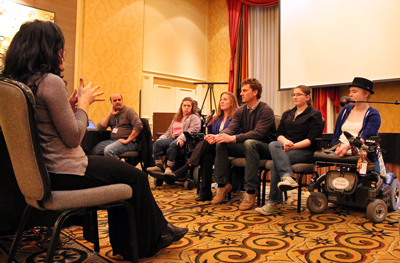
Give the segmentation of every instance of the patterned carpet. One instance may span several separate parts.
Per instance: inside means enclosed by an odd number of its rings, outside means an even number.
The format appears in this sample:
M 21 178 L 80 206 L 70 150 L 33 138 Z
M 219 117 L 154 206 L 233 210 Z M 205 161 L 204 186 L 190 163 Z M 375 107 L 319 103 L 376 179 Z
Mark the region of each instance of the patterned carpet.
M 304 191 L 302 201 L 302 212 L 299 216 L 296 211 L 297 200 L 297 191 L 289 192 L 289 199 L 287 203 L 279 207 L 279 213 L 272 216 L 261 216 L 253 210 L 245 211 L 238 210 L 241 194 L 234 194 L 231 200 L 222 205 L 213 206 L 208 202 L 195 202 L 196 190 L 184 190 L 181 183 L 154 188 L 152 177 L 150 181 L 155 197 L 167 220 L 178 226 L 188 228 L 190 232 L 180 241 L 175 243 L 152 258 L 141 259 L 140 262 L 156 263 L 173 262 L 197 262 L 201 263 L 224 262 L 358 262 L 400 262 L 400 243 L 398 227 L 397 223 L 388 223 L 400 220 L 400 212 L 391 212 L 383 223 L 374 224 L 368 221 L 365 216 L 365 211 L 349 207 L 335 206 L 331 204 L 324 214 L 314 215 L 307 210 L 306 203 L 308 193 Z M 92 244 L 85 242 L 82 237 L 82 232 L 80 228 L 72 228 L 73 235 L 67 231 L 62 239 L 72 239 L 62 249 L 58 251 L 57 262 L 124 262 L 113 256 L 108 242 L 107 231 L 107 212 L 99 212 L 99 218 L 101 241 L 101 247 L 100 256 L 93 253 L 86 248 L 92 249 Z M 18 253 L 18 262 L 43 262 L 43 252 L 32 246 L 23 247 Z M 0 243 L 0 262 L 5 262 L 5 252 L 10 244 L 10 238 L 1 238 Z

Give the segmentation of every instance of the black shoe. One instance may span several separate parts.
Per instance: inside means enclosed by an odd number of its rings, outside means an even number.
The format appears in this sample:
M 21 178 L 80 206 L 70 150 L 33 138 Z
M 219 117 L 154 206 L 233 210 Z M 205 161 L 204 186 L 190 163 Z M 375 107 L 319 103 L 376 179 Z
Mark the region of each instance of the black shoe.
M 182 178 L 186 177 L 186 174 L 185 174 L 182 176 L 178 176 L 173 172 L 170 174 L 165 174 L 163 175 L 167 176 L 175 181 L 177 181 Z
M 167 237 L 162 237 L 160 241 L 158 242 L 157 246 L 158 250 L 164 249 L 165 248 L 169 246 L 174 242 L 173 240 L 173 236 L 165 236 Z
M 203 201 L 201 202 L 207 201 L 211 201 L 213 196 L 212 197 L 212 193 L 207 194 L 201 195 L 194 200 L 199 201 Z
M 177 227 L 170 223 L 168 223 L 166 227 L 164 229 L 162 233 L 161 239 L 164 240 L 164 239 L 169 240 L 170 237 L 172 237 L 173 242 L 180 240 L 188 231 L 188 229 L 187 228 L 183 228 Z
M 164 174 L 164 176 L 166 176 L 170 178 L 175 181 L 177 181 L 179 178 L 173 173 L 169 174 Z
M 161 236 L 161 240 L 160 240 L 157 245 L 159 251 L 160 250 L 169 246 L 173 243 L 173 242 L 178 241 L 188 232 L 188 229 L 184 228 L 177 227 L 173 225 L 169 222 L 162 232 Z

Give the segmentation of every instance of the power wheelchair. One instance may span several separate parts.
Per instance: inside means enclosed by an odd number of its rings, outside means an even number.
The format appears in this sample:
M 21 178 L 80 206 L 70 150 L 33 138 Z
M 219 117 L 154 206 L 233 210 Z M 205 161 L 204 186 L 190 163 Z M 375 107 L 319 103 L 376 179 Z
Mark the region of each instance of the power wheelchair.
M 307 200 L 307 207 L 310 212 L 317 214 L 325 211 L 329 202 L 340 205 L 356 207 L 362 208 L 366 208 L 366 216 L 371 222 L 380 223 L 386 218 L 388 210 L 395 211 L 399 208 L 400 202 L 400 184 L 395 174 L 388 171 L 383 162 L 382 151 L 380 147 L 380 140 L 378 136 L 371 137 L 363 144 L 359 137 L 355 138 L 345 131 L 346 136 L 349 140 L 353 150 L 357 151 L 357 155 L 339 157 L 332 151 L 327 150 L 323 151 L 317 151 L 314 155 L 314 159 L 317 167 L 323 167 L 336 166 L 337 170 L 330 170 L 326 174 L 313 177 L 309 186 L 310 195 Z M 373 154 L 379 160 L 376 163 L 371 161 Z M 376 164 L 380 169 L 375 169 Z
M 197 144 L 203 140 L 205 136 L 205 127 L 204 123 L 207 123 L 205 119 L 207 115 L 201 115 L 202 119 L 202 126 L 200 133 L 191 133 L 187 131 L 183 132 L 186 138 L 186 141 L 183 148 L 178 151 L 175 167 L 181 167 L 186 164 Z M 176 182 L 180 182 L 184 184 L 184 188 L 188 190 L 192 190 L 193 188 L 198 186 L 199 182 L 199 177 L 198 173 L 199 171 L 199 167 L 195 167 L 190 169 L 186 177 L 175 180 L 167 176 L 164 176 L 164 172 L 152 172 L 148 171 L 148 174 L 154 178 L 154 182 L 155 186 L 162 186 L 164 181 L 168 184 L 171 185 Z M 166 149 L 162 155 L 165 156 L 166 154 Z M 162 133 L 157 133 L 157 135 L 162 135 Z

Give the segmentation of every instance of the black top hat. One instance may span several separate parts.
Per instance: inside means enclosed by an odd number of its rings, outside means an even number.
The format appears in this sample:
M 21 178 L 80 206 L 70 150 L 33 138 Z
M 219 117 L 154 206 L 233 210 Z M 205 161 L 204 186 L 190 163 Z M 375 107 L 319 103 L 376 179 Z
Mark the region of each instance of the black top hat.
M 353 86 L 358 87 L 370 92 L 372 94 L 374 94 L 373 87 L 373 82 L 367 79 L 359 77 L 355 77 L 353 80 L 353 82 L 348 86 L 351 87 Z

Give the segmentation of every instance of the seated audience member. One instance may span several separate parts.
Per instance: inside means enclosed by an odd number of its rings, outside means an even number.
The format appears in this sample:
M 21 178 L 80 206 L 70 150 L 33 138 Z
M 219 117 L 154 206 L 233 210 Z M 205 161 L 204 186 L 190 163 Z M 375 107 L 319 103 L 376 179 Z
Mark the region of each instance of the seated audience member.
M 217 144 L 216 149 L 214 176 L 215 181 L 218 185 L 217 192 L 211 203 L 214 204 L 220 204 L 224 199 L 227 193 L 231 191 L 232 186 L 229 182 L 230 166 L 229 157 L 245 157 L 246 162 L 245 171 L 244 185 L 246 192 L 244 199 L 238 208 L 241 210 L 247 210 L 253 207 L 259 186 L 258 169 L 260 159 L 271 159 L 268 147 L 268 143 L 275 140 L 275 132 L 276 132 L 274 112 L 267 104 L 259 100 L 261 96 L 262 88 L 261 84 L 257 79 L 251 78 L 244 80 L 241 84 L 241 93 L 242 101 L 246 103 L 235 111 L 231 124 L 218 135 L 212 135 L 214 140 Z M 240 130 L 240 134 L 234 135 Z
M 82 189 L 111 184 L 124 183 L 132 186 L 133 194 L 127 202 L 132 205 L 135 212 L 139 257 L 149 257 L 183 237 L 187 232 L 187 228 L 178 228 L 167 222 L 153 197 L 146 174 L 140 170 L 129 164 L 110 157 L 90 155 L 86 156 L 80 145 L 88 124 L 88 118 L 87 114 L 90 103 L 105 100 L 97 97 L 104 93 L 98 92 L 99 86 L 93 87 L 92 83 L 84 87 L 82 78 L 79 87 L 69 99 L 62 75 L 65 59 L 65 43 L 63 35 L 59 27 L 55 23 L 36 20 L 24 23 L 14 37 L 5 56 L 5 67 L 2 75 L 26 84 L 32 91 L 35 97 L 36 119 L 41 149 L 50 178 L 52 190 L 67 190 Z M 119 254 L 126 260 L 131 260 L 129 235 L 128 230 L 128 218 L 124 209 L 114 208 L 108 211 L 109 233 L 114 255 Z
M 200 131 L 201 127 L 201 121 L 199 115 L 198 117 L 197 104 L 189 97 L 184 98 L 167 131 L 157 139 L 154 145 L 154 157 L 156 166 L 147 168 L 147 171 L 153 172 L 158 171 L 163 171 L 165 175 L 171 175 L 173 171 L 178 152 L 184 145 L 186 138 L 183 132 L 187 131 L 191 133 L 196 133 Z M 164 170 L 162 157 L 164 150 L 167 150 L 167 168 Z
M 184 166 L 177 170 L 169 176 L 176 180 L 185 177 L 189 169 L 198 166 L 200 163 L 199 177 L 199 181 L 201 181 L 200 192 L 200 196 L 195 201 L 202 201 L 211 200 L 212 198 L 211 183 L 212 167 L 214 163 L 215 151 L 215 142 L 212 134 L 217 134 L 224 129 L 228 127 L 232 120 L 233 115 L 238 106 L 237 100 L 233 93 L 229 92 L 223 92 L 220 97 L 217 113 L 208 124 L 207 128 L 208 134 L 196 147 L 192 153 L 188 161 Z
M 332 146 L 336 145 L 335 154 L 341 157 L 347 154 L 351 156 L 351 147 L 349 142 L 343 132 L 346 131 L 351 133 L 355 137 L 360 136 L 363 143 L 371 136 L 377 136 L 381 123 L 381 119 L 379 111 L 369 106 L 368 103 L 356 102 L 344 106 L 340 112 L 339 112 L 335 126 L 333 138 L 331 144 Z M 349 96 L 351 101 L 369 101 L 372 94 L 374 94 L 372 81 L 365 78 L 355 77 L 353 81 L 349 86 L 350 92 Z
M 254 209 L 258 212 L 265 215 L 273 214 L 278 212 L 277 205 L 283 202 L 282 191 L 292 189 L 299 186 L 293 177 L 293 172 L 290 166 L 297 163 L 313 163 L 313 154 L 317 147 L 316 142 L 316 138 L 322 137 L 322 116 L 320 111 L 315 109 L 311 105 L 311 89 L 305 85 L 300 85 L 293 90 L 292 96 L 295 107 L 284 112 L 276 132 L 277 140 L 269 144 L 269 150 L 272 158 L 270 191 L 269 198 L 265 206 Z
M 103 155 L 116 158 L 121 154 L 127 151 L 136 151 L 138 148 L 138 144 L 135 139 L 143 128 L 143 125 L 141 121 L 133 108 L 128 107 L 123 104 L 123 97 L 119 94 L 112 94 L 110 100 L 112 105 L 110 110 L 106 116 L 97 124 L 97 129 L 101 131 L 111 127 L 110 139 L 100 142 L 92 149 L 92 153 L 96 155 Z

